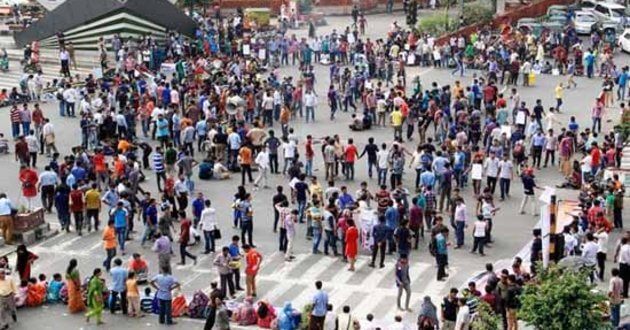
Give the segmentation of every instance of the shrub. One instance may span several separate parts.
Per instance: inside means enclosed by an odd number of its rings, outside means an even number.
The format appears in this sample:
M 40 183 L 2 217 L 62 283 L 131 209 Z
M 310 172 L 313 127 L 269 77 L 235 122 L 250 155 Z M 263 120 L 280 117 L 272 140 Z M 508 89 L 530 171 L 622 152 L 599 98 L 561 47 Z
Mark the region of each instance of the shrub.
M 455 23 L 451 21 L 446 14 L 436 14 L 426 17 L 422 17 L 418 25 L 418 30 L 423 33 L 428 33 L 435 36 L 438 36 L 448 32 L 455 27 Z M 446 29 L 447 21 L 449 30 Z
M 464 26 L 476 23 L 486 23 L 490 21 L 493 17 L 494 13 L 491 8 L 484 5 L 477 4 L 465 5 L 463 14 L 464 22 Z

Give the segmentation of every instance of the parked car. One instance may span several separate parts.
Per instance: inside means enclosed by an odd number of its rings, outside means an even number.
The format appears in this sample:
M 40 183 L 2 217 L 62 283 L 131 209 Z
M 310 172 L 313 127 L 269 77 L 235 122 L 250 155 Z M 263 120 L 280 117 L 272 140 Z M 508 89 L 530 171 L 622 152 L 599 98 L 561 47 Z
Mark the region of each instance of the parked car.
M 575 29 L 578 34 L 589 34 L 598 29 L 600 24 L 598 19 L 596 15 L 589 11 L 577 11 L 575 14 L 575 18 L 574 23 Z
M 598 2 L 592 10 L 594 14 L 598 16 L 602 20 L 610 20 L 616 23 L 620 23 L 626 26 L 630 26 L 630 13 L 626 7 L 615 3 L 603 2 Z
M 625 29 L 625 30 L 618 39 L 618 44 L 621 50 L 630 53 L 630 27 L 629 29 Z

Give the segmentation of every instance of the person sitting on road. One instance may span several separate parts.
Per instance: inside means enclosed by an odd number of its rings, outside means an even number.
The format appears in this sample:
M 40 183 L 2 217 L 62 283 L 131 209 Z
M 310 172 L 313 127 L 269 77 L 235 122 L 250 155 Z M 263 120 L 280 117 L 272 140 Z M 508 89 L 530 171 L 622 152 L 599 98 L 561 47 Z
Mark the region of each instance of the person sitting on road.
M 140 284 L 147 283 L 149 270 L 148 264 L 142 257 L 139 253 L 134 253 L 129 261 L 128 269 L 136 274 L 137 282 Z

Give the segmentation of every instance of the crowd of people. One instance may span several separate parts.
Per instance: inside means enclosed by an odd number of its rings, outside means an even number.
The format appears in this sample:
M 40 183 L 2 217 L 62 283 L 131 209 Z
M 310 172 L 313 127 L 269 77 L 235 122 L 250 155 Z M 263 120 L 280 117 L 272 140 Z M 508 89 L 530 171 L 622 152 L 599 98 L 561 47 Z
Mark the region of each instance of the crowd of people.
M 86 319 L 101 323 L 104 308 L 134 316 L 155 312 L 160 323 L 173 324 L 172 316 L 187 315 L 207 318 L 206 329 L 228 329 L 230 320 L 263 328 L 296 329 L 301 323 L 311 329 L 403 329 L 402 316 L 383 328 L 369 314 L 365 320 L 354 319 L 348 305 L 336 316 L 320 281 L 311 304 L 298 311 L 289 304 L 276 311 L 271 301 L 256 301 L 256 278 L 264 256 L 254 248 L 253 190 L 270 189 L 268 178 L 282 178 L 288 184 L 276 186 L 269 212 L 257 212 L 274 217 L 272 230 L 278 235 L 278 248 L 291 263 L 297 226 L 304 226 L 314 254 L 333 255 L 348 263 L 348 271 L 355 271 L 355 263 L 362 250 L 370 250 L 370 267 L 385 267 L 385 257 L 394 259 L 399 311 L 410 311 L 410 261 L 423 242 L 436 261 L 438 281 L 448 278 L 449 250 L 466 248 L 482 256 L 493 243 L 493 220 L 510 193 L 514 179 L 522 182 L 523 196 L 519 212 L 538 216 L 536 171 L 549 167 L 567 179 L 561 186 L 581 190 L 582 210 L 565 230 L 565 255 L 581 254 L 603 281 L 609 231 L 623 228 L 622 212 L 624 188 L 618 177 L 604 178 L 605 169 L 620 167 L 625 137 L 621 131 L 602 132 L 602 118 L 618 104 L 624 114 L 630 111 L 625 100 L 629 68 L 615 66 L 612 46 L 595 33 L 586 43 L 577 37 L 570 20 L 564 32 L 537 37 L 516 32 L 498 36 L 488 29 L 438 42 L 435 37 L 404 29 L 394 21 L 387 36 L 374 41 L 364 37 L 365 16 L 354 15 L 355 25 L 323 36 L 295 37 L 284 21 L 270 33 L 244 33 L 241 13 L 227 19 L 200 18 L 195 40 L 173 32 L 163 41 L 148 35 L 138 40 L 116 36 L 98 43 L 102 71 L 114 70 L 105 78 L 71 76 L 67 51 L 62 48 L 60 57 L 65 77 L 44 85 L 38 73 L 26 76 L 20 86 L 0 94 L 0 102 L 9 104 L 15 158 L 20 164 L 19 180 L 26 209 L 32 209 L 39 194 L 45 212 L 55 213 L 63 230 L 81 235 L 93 231 L 102 232 L 106 260 L 86 278 L 80 277 L 77 260 L 71 260 L 64 280 L 61 274 L 31 278 L 30 265 L 38 257 L 23 247 L 18 248 L 19 287 L 0 271 L 0 326 L 7 326 L 17 307 L 65 301 L 71 313 L 87 311 Z M 496 272 L 488 264 L 483 296 L 473 281 L 461 294 L 455 287 L 437 306 L 427 296 L 418 317 L 418 329 L 467 329 L 481 300 L 503 319 L 504 329 L 517 329 L 518 295 L 536 272 L 517 258 L 512 268 Z M 188 248 L 199 243 L 212 258 L 220 277 L 210 294 L 200 292 L 187 303 L 170 268 L 176 241 L 179 245 L 180 264 L 198 261 Z M 574 116 L 566 123 L 560 120 L 565 89 L 576 88 L 575 75 L 603 76 L 602 91 L 593 95 L 592 127 L 581 127 Z M 194 188 L 196 179 L 238 181 L 233 201 L 233 226 L 241 231 L 226 246 L 218 247 L 222 226 L 208 193 Z M 39 102 L 58 102 L 59 116 L 78 117 L 81 143 L 68 151 L 58 150 L 53 119 L 44 115 Z M 555 105 L 521 98 L 518 85 L 530 86 L 531 75 L 548 73 L 568 77 L 554 88 Z M 336 118 L 351 107 L 353 112 L 346 139 L 343 133 L 320 136 L 295 132 L 294 123 Z M 618 325 L 618 296 L 627 296 L 630 260 L 627 237 L 620 246 L 619 267 L 612 271 L 612 323 Z M 418 77 L 406 83 L 409 64 L 453 69 L 453 83 L 423 85 Z M 143 246 L 148 242 L 158 257 L 157 275 L 151 276 L 141 255 L 125 246 L 134 233 Z M 11 242 L 14 205 L 4 193 L 0 197 L 0 225 L 6 241 Z M 352 132 L 375 130 L 378 126 L 391 128 L 394 138 L 384 142 L 371 138 L 360 148 Z M 355 164 L 364 157 L 369 172 L 355 193 L 339 181 L 355 181 Z M 539 232 L 535 231 L 529 263 L 543 260 Z M 245 269 L 245 299 L 241 304 L 231 300 L 241 288 L 240 275 Z M 300 77 L 283 76 L 282 66 L 299 66 Z M 149 172 L 156 178 L 157 195 L 143 183 Z M 314 66 L 327 65 L 329 77 L 316 77 Z M 326 91 L 316 91 L 316 81 L 329 81 Z M 106 46 L 113 48 L 115 66 L 110 65 Z M 147 283 L 157 291 L 140 292 L 140 283 Z M 127 267 L 117 255 L 133 254 Z M 329 113 L 321 115 L 320 99 L 325 100 Z M 10 141 L 1 135 L 0 143 L 8 152 Z M 472 199 L 465 200 L 463 192 L 472 189 Z M 313 173 L 322 168 L 320 179 Z M 104 285 L 109 273 L 111 286 Z

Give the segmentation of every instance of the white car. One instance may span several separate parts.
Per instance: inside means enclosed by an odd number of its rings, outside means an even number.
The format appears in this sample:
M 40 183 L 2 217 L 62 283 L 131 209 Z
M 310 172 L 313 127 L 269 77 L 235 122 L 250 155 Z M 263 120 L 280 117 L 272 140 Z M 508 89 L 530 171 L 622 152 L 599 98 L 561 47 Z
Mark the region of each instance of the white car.
M 630 29 L 626 29 L 619 37 L 618 40 L 618 44 L 622 51 L 624 51 L 630 53 Z
M 598 29 L 599 21 L 596 15 L 589 11 L 576 11 L 575 14 L 575 18 L 574 23 L 575 29 L 578 34 L 590 34 L 594 31 Z
M 592 10 L 593 13 L 599 17 L 601 21 L 610 20 L 618 24 L 624 24 L 627 26 L 630 22 L 628 18 L 629 14 L 627 9 L 625 6 L 614 3 L 602 2 L 598 2 Z

